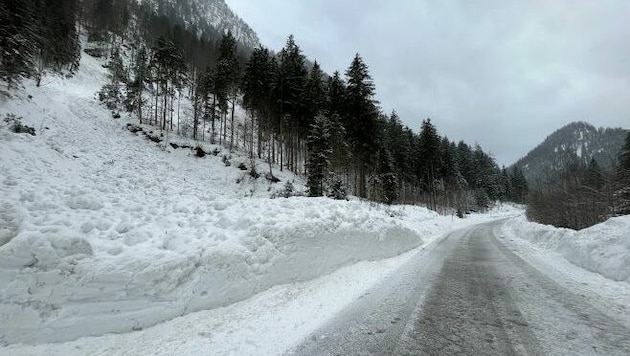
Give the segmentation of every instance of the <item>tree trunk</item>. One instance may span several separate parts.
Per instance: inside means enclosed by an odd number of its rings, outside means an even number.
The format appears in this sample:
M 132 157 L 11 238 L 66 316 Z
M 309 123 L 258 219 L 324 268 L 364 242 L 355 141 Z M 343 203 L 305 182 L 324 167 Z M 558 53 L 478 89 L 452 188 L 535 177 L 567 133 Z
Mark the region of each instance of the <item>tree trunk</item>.
M 231 153 L 233 149 L 234 137 L 234 123 L 235 109 L 235 105 L 236 97 L 233 97 L 232 103 L 231 114 L 231 128 L 230 147 L 230 151 Z
M 211 143 L 214 144 L 215 144 L 215 124 L 216 116 L 215 118 L 216 112 L 216 96 L 217 95 L 213 94 L 212 112 L 211 119 Z
M 139 122 L 142 126 L 143 121 L 142 120 L 142 108 L 143 102 L 142 98 L 143 86 L 143 82 L 141 77 L 139 81 L 140 83 L 140 85 L 138 89 L 137 107 Z
M 199 103 L 198 102 L 199 100 L 198 95 L 194 95 L 193 106 L 193 139 L 197 141 L 198 119 L 199 118 L 198 107 Z
M 159 83 L 156 83 L 155 103 L 155 109 L 154 107 L 155 112 L 154 119 L 154 124 L 156 124 L 157 126 L 158 120 L 158 111 L 159 93 Z

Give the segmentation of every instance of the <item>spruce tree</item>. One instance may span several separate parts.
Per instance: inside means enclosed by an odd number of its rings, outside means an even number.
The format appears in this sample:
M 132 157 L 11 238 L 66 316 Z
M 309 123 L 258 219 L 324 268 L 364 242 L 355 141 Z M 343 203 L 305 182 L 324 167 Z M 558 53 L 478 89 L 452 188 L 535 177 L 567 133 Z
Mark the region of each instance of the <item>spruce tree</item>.
M 119 50 L 115 49 L 110 56 L 107 66 L 109 70 L 109 82 L 103 87 L 99 93 L 100 100 L 105 103 L 106 107 L 111 110 L 118 109 L 122 101 L 121 90 L 120 92 L 121 83 L 127 83 L 127 77 L 126 73 Z M 129 92 L 128 95 L 127 101 L 129 100 L 130 94 Z
M 459 170 L 462 175 L 466 187 L 471 188 L 475 187 L 475 183 L 473 161 L 473 157 L 472 150 L 469 145 L 464 142 L 465 141 L 460 141 L 457 146 L 457 163 Z
M 514 166 L 509 174 L 510 178 L 511 195 L 510 199 L 515 202 L 520 204 L 524 203 L 529 190 L 528 188 L 528 184 L 523 172 L 519 167 Z
M 330 121 L 323 115 L 318 115 L 314 120 L 307 139 L 308 155 L 307 167 L 308 175 L 307 183 L 309 195 L 313 197 L 324 195 L 324 183 L 327 178 L 332 151 L 330 145 Z
M 163 37 L 159 37 L 156 41 L 153 51 L 153 57 L 151 63 L 151 67 L 154 73 L 154 77 L 158 85 L 158 92 L 156 92 L 156 103 L 155 107 L 156 111 L 156 122 L 158 121 L 157 102 L 160 94 L 162 98 L 160 125 L 163 131 L 167 128 L 167 115 L 169 99 L 173 97 L 175 93 L 173 88 L 177 88 L 185 76 L 186 66 L 183 60 L 181 53 L 174 44 L 173 42 Z
M 55 72 L 60 73 L 66 70 L 71 74 L 78 69 L 80 57 L 80 46 L 76 22 L 78 11 L 78 5 L 76 0 L 68 0 L 60 3 L 54 0 L 42 0 L 43 4 L 39 7 L 39 11 L 37 15 L 40 20 L 40 24 L 38 34 L 37 59 L 38 63 L 36 77 L 38 86 L 40 85 L 45 69 L 51 69 Z
M 291 34 L 279 55 L 278 68 L 273 86 L 274 94 L 278 108 L 278 119 L 279 135 L 284 144 L 280 146 L 280 161 L 281 169 L 286 164 L 295 174 L 299 172 L 299 162 L 298 157 L 301 150 L 301 145 L 309 131 L 311 120 L 306 113 L 306 106 L 304 100 L 308 74 L 305 64 L 305 58 Z M 285 147 L 287 155 L 285 160 Z
M 379 113 L 374 97 L 375 93 L 375 87 L 367 66 L 360 55 L 357 53 L 346 73 L 346 90 L 345 121 L 344 125 L 348 133 L 353 153 L 356 160 L 355 167 L 358 184 L 356 188 L 357 195 L 361 197 L 367 197 L 366 177 L 372 165 L 377 148 L 378 134 L 378 130 L 377 121 Z
M 32 0 L 16 1 L 0 0 L 0 79 L 6 81 L 8 90 L 15 83 L 19 82 L 23 77 L 27 77 L 33 72 L 34 66 L 33 60 L 37 43 L 37 20 L 33 11 L 35 4 Z
M 136 114 L 141 125 L 143 122 L 143 108 L 144 102 L 143 93 L 146 82 L 149 78 L 148 58 L 146 49 L 143 46 L 139 51 L 135 59 L 135 62 L 132 68 L 134 79 L 127 84 L 127 110 Z
M 236 39 L 229 30 L 222 37 L 219 48 L 219 57 L 215 69 L 215 80 L 219 106 L 223 114 L 223 136 L 221 142 L 227 139 L 227 115 L 228 107 L 231 106 L 231 130 L 229 147 L 231 151 L 234 144 L 234 118 L 236 101 L 240 84 L 240 69 L 238 60 L 236 54 L 237 48 Z
M 381 145 L 379 149 L 375 174 L 371 180 L 375 200 L 376 200 L 389 205 L 394 203 L 398 198 L 398 178 L 394 171 L 393 164 L 393 159 L 387 147 Z
M 307 121 L 312 121 L 314 117 L 322 113 L 324 110 L 326 100 L 326 96 L 323 78 L 324 75 L 317 61 L 315 61 L 309 74 L 304 93 L 305 113 L 307 117 Z
M 340 118 L 346 115 L 346 87 L 341 75 L 338 71 L 335 71 L 331 77 L 329 77 L 327 85 L 326 94 L 326 110 L 329 116 L 332 116 L 334 114 L 338 115 Z
M 434 181 L 438 177 L 438 173 L 440 168 L 440 138 L 434 125 L 432 124 L 430 118 L 423 121 L 419 136 L 416 157 L 416 173 L 425 192 L 432 194 Z M 436 204 L 433 200 L 432 205 Z
M 221 121 L 220 144 L 227 140 L 227 115 L 230 105 L 230 101 L 235 99 L 234 97 L 239 85 L 238 69 L 238 62 L 236 56 L 236 40 L 231 32 L 227 31 L 223 36 L 220 42 L 219 49 L 219 56 L 214 68 L 214 80 L 215 86 L 214 91 L 217 96 L 218 106 L 222 114 Z
M 624 144 L 621 149 L 619 153 L 619 167 L 621 170 L 625 170 L 630 171 L 630 131 L 629 131 L 625 139 Z
M 277 69 L 277 65 L 269 50 L 263 47 L 259 47 L 253 51 L 246 65 L 242 86 L 244 107 L 252 114 L 252 120 L 257 120 L 258 126 L 258 158 L 262 157 L 262 143 L 264 139 L 271 144 L 271 138 L 274 132 L 274 122 L 273 117 L 275 110 L 275 103 L 272 86 Z M 269 160 L 273 159 L 270 153 Z
M 619 161 L 615 177 L 615 191 L 614 195 L 616 203 L 615 209 L 615 213 L 619 215 L 626 215 L 630 214 L 630 132 L 628 132 L 623 146 L 620 151 L 618 161 Z

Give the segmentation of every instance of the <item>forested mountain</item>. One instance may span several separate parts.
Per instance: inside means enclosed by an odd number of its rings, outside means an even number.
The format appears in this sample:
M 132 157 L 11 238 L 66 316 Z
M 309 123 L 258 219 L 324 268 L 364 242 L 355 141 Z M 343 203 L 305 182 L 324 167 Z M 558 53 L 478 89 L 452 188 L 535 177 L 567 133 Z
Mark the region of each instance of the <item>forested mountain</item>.
M 230 31 L 234 36 L 239 44 L 252 49 L 260 45 L 260 42 L 256 33 L 237 15 L 231 10 L 224 0 L 188 0 L 184 1 L 174 0 L 136 0 L 140 3 L 144 3 L 149 4 L 157 14 L 164 15 L 171 19 L 177 19 L 185 24 L 185 28 L 201 36 L 210 29 L 215 29 L 221 32 Z
M 366 62 L 359 53 L 351 58 L 347 69 L 325 76 L 316 60 L 311 63 L 303 54 L 295 38 L 290 34 L 284 47 L 276 52 L 259 45 L 254 49 L 247 47 L 258 43 L 254 33 L 222 1 L 124 0 L 65 0 L 62 6 L 51 0 L 25 0 L 20 2 L 0 0 L 0 41 L 3 49 L 0 64 L 0 73 L 9 90 L 25 78 L 40 80 L 45 75 L 72 75 L 79 63 L 82 42 L 88 42 L 82 52 L 101 59 L 111 74 L 99 94 L 100 100 L 117 116 L 125 110 L 141 125 L 150 125 L 162 132 L 155 141 L 161 141 L 171 133 L 192 138 L 198 142 L 197 152 L 203 152 L 204 143 L 223 145 L 231 150 L 245 150 L 252 158 L 268 162 L 267 180 L 275 180 L 273 169 L 286 170 L 308 177 L 309 195 L 345 198 L 348 193 L 389 204 L 398 202 L 422 204 L 439 211 L 460 212 L 487 208 L 495 200 L 524 201 L 528 185 L 519 169 L 502 169 L 480 146 L 454 142 L 443 136 L 428 117 L 417 129 L 404 126 L 396 113 L 384 114 L 375 98 L 376 89 Z M 239 107 L 246 111 L 246 118 L 236 115 Z M 252 177 L 260 177 L 252 165 Z
M 627 214 L 630 212 L 629 184 L 630 160 L 630 132 L 619 128 L 597 128 L 585 122 L 574 122 L 556 131 L 515 165 L 517 170 L 521 168 L 529 182 L 529 189 L 527 214 L 530 219 L 537 222 L 575 229 L 582 229 L 607 220 L 611 216 Z
M 614 165 L 627 133 L 627 131 L 620 128 L 597 128 L 587 122 L 573 122 L 557 130 L 549 136 L 540 144 L 514 165 L 521 169 L 530 183 L 538 182 L 553 179 L 569 165 L 577 163 L 587 166 L 592 159 L 603 169 L 610 170 Z

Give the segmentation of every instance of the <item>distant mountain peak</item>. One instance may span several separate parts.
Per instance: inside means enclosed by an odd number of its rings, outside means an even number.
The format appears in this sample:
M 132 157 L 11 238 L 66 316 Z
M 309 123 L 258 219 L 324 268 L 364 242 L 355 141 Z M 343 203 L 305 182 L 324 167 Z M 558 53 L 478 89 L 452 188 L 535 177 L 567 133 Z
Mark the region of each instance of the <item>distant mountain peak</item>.
M 591 124 L 583 121 L 576 121 L 568 124 L 552 133 L 539 145 L 518 161 L 515 165 L 522 169 L 529 182 L 551 179 L 569 163 L 576 162 L 587 164 L 593 159 L 603 168 L 610 168 L 615 161 L 619 151 L 623 144 L 627 131 L 620 128 L 597 128 Z

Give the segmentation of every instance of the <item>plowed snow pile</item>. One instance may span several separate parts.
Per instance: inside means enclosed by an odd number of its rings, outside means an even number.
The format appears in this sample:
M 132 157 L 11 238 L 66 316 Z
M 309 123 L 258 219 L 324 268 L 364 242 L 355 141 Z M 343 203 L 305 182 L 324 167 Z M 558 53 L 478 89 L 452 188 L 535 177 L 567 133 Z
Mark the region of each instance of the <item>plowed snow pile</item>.
M 537 247 L 556 252 L 573 264 L 612 280 L 630 282 L 630 216 L 625 216 L 612 218 L 605 222 L 580 231 L 558 228 L 529 222 L 521 215 L 503 226 L 503 234 L 528 241 Z

